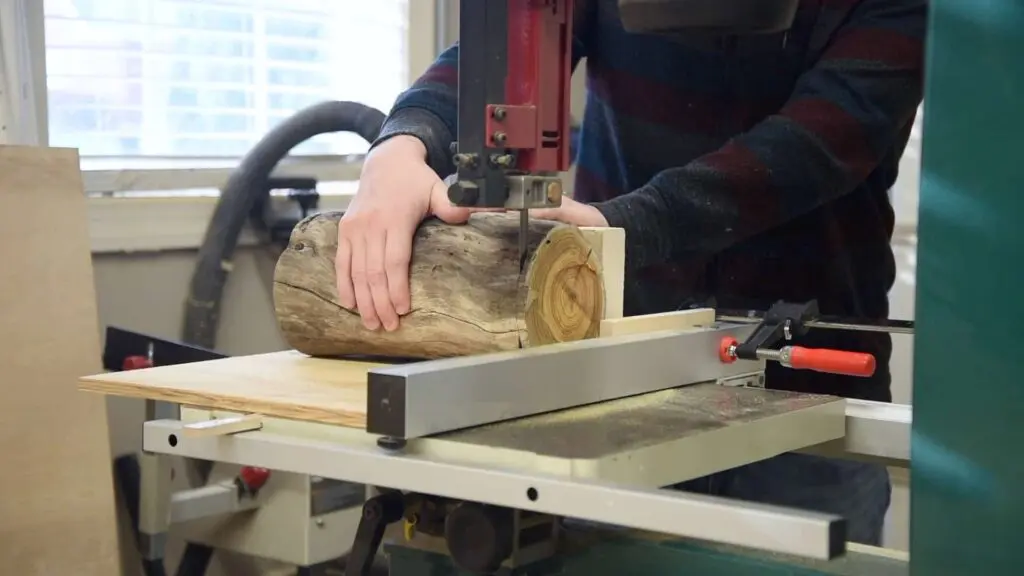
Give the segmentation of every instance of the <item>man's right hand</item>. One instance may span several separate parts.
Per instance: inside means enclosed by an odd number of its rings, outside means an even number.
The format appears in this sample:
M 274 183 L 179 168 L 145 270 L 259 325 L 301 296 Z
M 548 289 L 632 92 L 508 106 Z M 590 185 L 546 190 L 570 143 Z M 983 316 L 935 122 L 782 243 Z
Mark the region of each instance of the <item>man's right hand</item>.
M 410 312 L 409 266 L 411 258 L 413 237 L 420 221 L 432 214 L 448 223 L 462 223 L 468 219 L 471 210 L 452 206 L 447 195 L 447 187 L 426 162 L 426 147 L 415 137 L 402 135 L 390 138 L 372 150 L 365 160 L 357 193 L 340 221 L 336 265 L 339 301 L 343 307 L 358 310 L 366 329 L 376 330 L 383 326 L 388 331 L 398 329 L 400 316 Z

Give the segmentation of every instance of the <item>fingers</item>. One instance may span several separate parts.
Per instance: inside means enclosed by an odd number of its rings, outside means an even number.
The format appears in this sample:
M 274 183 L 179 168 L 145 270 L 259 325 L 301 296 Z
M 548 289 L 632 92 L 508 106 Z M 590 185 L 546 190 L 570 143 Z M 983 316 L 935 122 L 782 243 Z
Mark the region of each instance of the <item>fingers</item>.
M 610 224 L 600 210 L 593 206 L 577 202 L 569 198 L 563 198 L 561 207 L 555 208 L 530 210 L 530 218 L 553 221 L 584 227 L 606 227 Z
M 386 231 L 384 257 L 384 267 L 387 277 L 388 292 L 395 311 L 399 316 L 409 313 L 411 305 L 409 282 L 409 270 L 411 258 L 413 235 L 411 231 L 404 229 L 392 228 Z
M 397 226 L 387 228 L 367 226 L 357 224 L 340 233 L 336 264 L 339 301 L 344 308 L 358 311 L 365 327 L 370 330 L 385 329 L 391 332 L 399 327 L 400 315 L 407 314 L 411 308 L 409 285 L 409 265 L 411 257 L 413 231 Z
M 557 221 L 561 222 L 564 221 L 564 214 L 561 208 L 549 208 L 545 209 L 536 209 L 530 210 L 529 217 L 541 220 Z
M 381 228 L 368 231 L 366 249 L 366 276 L 370 295 L 372 299 L 376 317 L 386 330 L 392 331 L 398 328 L 399 319 L 392 301 L 389 289 L 389 279 L 386 268 L 386 229 Z
M 366 238 L 362 235 L 357 235 L 352 238 L 351 276 L 357 307 L 363 322 L 364 327 L 370 330 L 377 330 L 380 326 L 380 319 L 378 318 L 370 288 L 368 275 Z
M 367 329 L 376 330 L 382 327 L 390 331 L 399 328 L 400 315 L 409 313 L 412 304 L 409 286 L 409 265 L 412 249 L 412 241 L 417 225 L 436 208 L 443 220 L 455 223 L 467 221 L 469 214 L 468 209 L 452 207 L 447 197 L 447 188 L 425 162 L 422 144 L 414 139 L 409 140 L 414 146 L 403 146 L 398 137 L 377 148 L 364 164 L 358 192 L 339 223 L 338 253 L 335 261 L 339 300 L 344 307 L 358 311 L 363 324 Z
M 339 234 L 338 247 L 335 259 L 335 263 L 337 282 L 337 291 L 339 299 L 339 303 L 346 309 L 353 310 L 356 308 L 356 300 L 352 282 L 351 271 L 352 249 L 350 241 L 343 235 L 342 228 L 339 227 Z

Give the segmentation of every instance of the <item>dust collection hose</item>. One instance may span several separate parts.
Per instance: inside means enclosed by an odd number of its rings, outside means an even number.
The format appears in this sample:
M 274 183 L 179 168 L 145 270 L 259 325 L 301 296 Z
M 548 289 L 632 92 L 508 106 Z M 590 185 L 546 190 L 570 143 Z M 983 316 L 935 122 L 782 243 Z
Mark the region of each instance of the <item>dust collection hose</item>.
M 231 261 L 242 229 L 259 197 L 268 193 L 268 179 L 275 167 L 296 146 L 317 135 L 338 132 L 354 132 L 370 143 L 377 138 L 385 117 L 381 111 L 356 102 L 329 101 L 313 105 L 300 111 L 274 128 L 244 157 L 223 188 L 199 250 L 185 306 L 182 341 L 209 349 L 215 349 L 222 295 L 231 267 Z

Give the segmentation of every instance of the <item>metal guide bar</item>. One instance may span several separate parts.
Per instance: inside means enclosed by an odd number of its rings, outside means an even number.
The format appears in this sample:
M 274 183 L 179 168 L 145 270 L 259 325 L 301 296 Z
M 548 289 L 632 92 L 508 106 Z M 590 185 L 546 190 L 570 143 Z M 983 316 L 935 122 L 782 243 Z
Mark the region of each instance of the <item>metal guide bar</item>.
M 215 516 L 228 514 L 255 509 L 263 503 L 260 498 L 242 494 L 231 480 L 218 483 L 176 492 L 172 494 L 170 506 L 170 523 L 175 524 Z
M 701 539 L 760 550 L 826 560 L 844 554 L 846 543 L 845 520 L 839 517 L 774 506 L 738 502 L 715 497 L 656 489 L 631 489 L 599 483 L 437 462 L 416 455 L 388 453 L 375 448 L 359 448 L 262 432 L 248 432 L 226 437 L 187 437 L 182 434 L 183 423 L 171 419 L 144 423 L 143 448 L 147 452 L 259 467 L 518 509 L 695 539 Z
M 847 399 L 845 409 L 845 436 L 841 439 L 803 448 L 798 451 L 828 457 L 843 457 L 882 463 L 892 467 L 909 468 L 911 461 L 911 439 L 912 407 L 907 405 L 851 399 Z
M 805 322 L 805 325 L 812 328 L 830 329 L 869 332 L 879 332 L 897 334 L 914 334 L 915 326 L 914 321 L 889 319 L 879 320 L 860 318 L 845 318 L 830 316 L 824 316 Z M 755 311 L 723 310 L 719 309 L 716 313 L 716 320 L 724 322 L 747 324 L 758 324 L 764 320 L 764 313 Z
M 846 412 L 846 427 L 845 448 L 847 452 L 891 459 L 909 463 L 911 456 L 911 437 L 912 409 L 910 405 L 893 404 L 852 399 L 847 401 Z
M 719 348 L 723 338 L 731 336 L 742 342 L 755 327 L 725 324 L 717 327 L 675 332 L 660 332 L 578 341 L 510 352 L 423 362 L 371 370 L 368 376 L 367 432 L 398 438 L 414 438 L 687 385 L 717 380 L 763 370 L 763 361 L 742 360 L 728 364 L 720 362 Z

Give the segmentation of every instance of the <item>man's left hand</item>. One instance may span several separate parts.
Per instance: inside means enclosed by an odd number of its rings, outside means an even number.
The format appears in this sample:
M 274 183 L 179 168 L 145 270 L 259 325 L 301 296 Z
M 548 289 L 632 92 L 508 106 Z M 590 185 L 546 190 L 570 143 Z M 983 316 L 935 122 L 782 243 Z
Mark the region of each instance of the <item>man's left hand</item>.
M 600 211 L 594 206 L 576 201 L 568 197 L 562 197 L 561 207 L 546 209 L 533 209 L 529 211 L 530 217 L 545 220 L 556 221 L 581 227 L 608 227 L 609 223 Z

